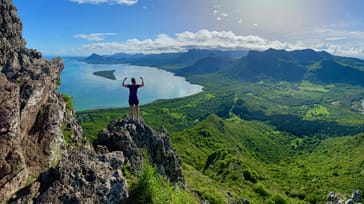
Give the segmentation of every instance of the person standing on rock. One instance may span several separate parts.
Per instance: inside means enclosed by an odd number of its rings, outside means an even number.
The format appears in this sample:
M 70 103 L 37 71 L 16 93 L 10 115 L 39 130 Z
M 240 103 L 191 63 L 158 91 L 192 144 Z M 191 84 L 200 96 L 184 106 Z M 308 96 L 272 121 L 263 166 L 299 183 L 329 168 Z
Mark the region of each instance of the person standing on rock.
M 129 100 L 128 100 L 130 108 L 130 119 L 133 119 L 133 110 L 135 106 L 136 112 L 136 118 L 138 122 L 139 120 L 139 100 L 137 94 L 138 88 L 140 88 L 144 86 L 144 82 L 143 77 L 140 77 L 140 78 L 142 82 L 141 84 L 136 84 L 136 82 L 135 78 L 132 78 L 131 80 L 132 84 L 125 84 L 127 77 L 125 77 L 122 83 L 122 86 L 126 88 L 129 88 Z

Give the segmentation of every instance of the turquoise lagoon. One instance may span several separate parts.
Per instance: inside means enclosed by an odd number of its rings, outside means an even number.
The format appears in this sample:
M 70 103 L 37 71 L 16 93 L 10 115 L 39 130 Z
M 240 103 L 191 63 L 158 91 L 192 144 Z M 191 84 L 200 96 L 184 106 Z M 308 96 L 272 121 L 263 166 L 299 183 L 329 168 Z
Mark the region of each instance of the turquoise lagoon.
M 189 83 L 185 78 L 177 76 L 170 72 L 153 67 L 131 65 L 127 64 L 90 64 L 71 58 L 64 58 L 65 67 L 61 75 L 61 84 L 58 90 L 62 93 L 72 96 L 74 105 L 77 111 L 105 108 L 122 107 L 127 107 L 129 90 L 121 86 L 123 77 L 128 77 L 126 83 L 131 83 L 130 80 L 133 76 L 137 79 L 137 83 L 141 83 L 140 76 L 144 77 L 145 86 L 138 91 L 139 98 L 141 105 L 149 103 L 159 99 L 166 99 L 177 98 L 191 95 L 202 91 L 202 86 Z M 94 75 L 93 72 L 103 70 L 115 70 L 114 74 L 117 80 L 112 80 L 99 76 Z

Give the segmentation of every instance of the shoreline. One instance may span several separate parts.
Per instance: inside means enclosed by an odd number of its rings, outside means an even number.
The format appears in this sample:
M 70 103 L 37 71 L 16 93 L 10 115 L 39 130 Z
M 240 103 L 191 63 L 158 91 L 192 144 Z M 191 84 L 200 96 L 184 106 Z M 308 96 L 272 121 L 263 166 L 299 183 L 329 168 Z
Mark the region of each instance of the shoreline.
M 205 92 L 203 89 L 201 92 L 195 93 L 191 95 L 174 98 L 162 99 L 157 99 L 151 102 L 143 104 L 140 104 L 139 107 L 145 106 L 148 105 L 152 105 L 152 104 L 160 101 L 177 100 L 182 99 L 188 97 L 192 97 L 196 95 L 201 94 Z M 76 114 L 81 112 L 96 111 L 108 110 L 117 109 L 125 109 L 130 107 L 128 106 L 121 106 L 119 107 L 102 107 L 93 109 L 77 110 L 75 109 Z

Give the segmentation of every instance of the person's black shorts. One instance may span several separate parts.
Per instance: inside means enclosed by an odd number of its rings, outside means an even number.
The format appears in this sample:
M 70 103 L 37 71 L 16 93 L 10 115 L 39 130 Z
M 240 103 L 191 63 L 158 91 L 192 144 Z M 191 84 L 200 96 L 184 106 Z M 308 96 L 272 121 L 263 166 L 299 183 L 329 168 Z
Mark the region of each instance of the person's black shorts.
M 139 105 L 139 101 L 140 100 L 136 99 L 132 100 L 134 99 L 130 100 L 129 98 L 129 104 L 130 106 Z

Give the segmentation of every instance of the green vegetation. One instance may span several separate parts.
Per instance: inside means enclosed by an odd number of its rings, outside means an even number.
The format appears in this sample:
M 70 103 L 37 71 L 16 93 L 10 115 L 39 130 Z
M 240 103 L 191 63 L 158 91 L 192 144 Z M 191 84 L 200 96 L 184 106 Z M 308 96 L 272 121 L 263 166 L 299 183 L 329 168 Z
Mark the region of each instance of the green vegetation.
M 116 78 L 114 74 L 115 70 L 107 70 L 103 71 L 97 71 L 92 74 L 103 77 L 108 79 L 115 80 L 116 80 Z
M 304 119 L 309 120 L 315 119 L 319 120 L 319 119 L 323 120 L 329 115 L 329 111 L 323 106 L 321 105 L 317 105 L 307 111 L 306 116 L 305 114 Z
M 352 191 L 358 188 L 363 194 L 364 168 L 362 159 L 364 140 L 364 116 L 358 110 L 364 97 L 362 82 L 357 78 L 351 83 L 348 78 L 340 79 L 339 74 L 329 77 L 327 72 L 332 64 L 338 74 L 347 69 L 351 60 L 344 58 L 336 58 L 326 53 L 318 53 L 307 51 L 294 55 L 304 55 L 303 60 L 297 59 L 283 51 L 282 58 L 278 60 L 268 57 L 276 55 L 271 49 L 266 62 L 258 60 L 261 54 L 256 53 L 240 60 L 237 65 L 212 67 L 207 73 L 203 73 L 202 68 L 195 70 L 189 68 L 186 76 L 189 81 L 204 85 L 204 92 L 184 98 L 158 101 L 141 107 L 141 113 L 147 123 L 154 128 L 165 127 L 169 130 L 173 146 L 182 159 L 184 172 L 189 188 L 204 200 L 208 200 L 212 203 L 237 203 L 247 199 L 252 203 L 324 203 L 328 192 L 333 191 L 340 192 L 345 198 L 349 198 Z M 127 108 L 86 111 L 76 113 L 86 134 L 90 141 L 95 139 L 98 131 L 106 127 L 109 121 L 128 113 Z M 363 62 L 358 61 L 349 73 L 354 74 L 361 70 Z M 183 75 L 182 69 L 177 66 L 172 68 Z M 246 70 L 254 65 L 258 70 Z M 264 73 L 273 74 L 263 78 Z M 204 66 L 201 60 L 199 66 Z M 287 72 L 293 76 L 283 74 Z M 153 195 L 148 198 L 153 199 Z
M 57 78 L 56 84 L 58 88 L 61 84 L 61 79 L 60 78 L 61 77 Z
M 137 175 L 137 178 L 135 182 L 131 184 L 130 191 L 130 199 L 137 203 L 151 203 L 155 204 L 176 203 L 182 204 L 184 203 L 189 204 L 198 203 L 195 197 L 190 193 L 184 190 L 177 186 L 173 186 L 166 178 L 161 177 L 155 169 L 148 164 L 144 164 L 143 168 L 140 171 Z
M 65 143 L 69 145 L 71 145 L 73 143 L 73 139 L 74 133 L 73 129 L 67 127 L 67 125 L 65 121 L 64 122 L 62 125 L 62 131 Z M 68 116 L 72 115 L 72 114 L 74 110 L 74 106 L 72 101 L 72 97 L 66 94 L 63 94 L 63 99 L 65 100 L 66 104 L 66 113 Z
M 64 124 L 62 126 L 62 131 L 64 138 L 65 143 L 67 144 L 71 144 L 73 141 L 73 139 L 72 138 L 74 133 L 72 129 L 67 128 L 67 126 L 68 125 Z
M 67 114 L 71 114 L 74 110 L 74 106 L 72 101 L 72 97 L 68 95 L 63 93 L 62 96 L 63 94 L 63 99 L 65 100 L 66 104 L 66 106 Z
M 165 126 L 170 132 L 173 145 L 183 161 L 184 173 L 191 191 L 197 192 L 200 197 L 214 203 L 236 202 L 242 198 L 254 203 L 323 203 L 329 191 L 338 191 L 348 197 L 353 189 L 361 189 L 362 177 L 362 163 L 358 156 L 364 154 L 351 144 L 358 143 L 354 138 L 360 138 L 359 133 L 363 131 L 364 116 L 350 109 L 350 101 L 355 97 L 353 93 L 364 94 L 355 87 L 330 87 L 328 92 L 306 91 L 299 90 L 296 84 L 282 82 L 278 83 L 265 82 L 258 84 L 243 83 L 238 87 L 245 87 L 241 89 L 231 88 L 232 91 L 208 91 L 180 99 L 162 100 L 141 107 L 141 113 L 147 123 L 155 128 Z M 96 136 L 99 130 L 106 127 L 110 120 L 121 117 L 129 112 L 127 108 L 86 111 L 77 113 L 87 137 L 92 141 Z M 332 105 L 332 101 L 342 101 L 339 105 Z M 341 153 L 335 153 L 339 148 Z M 325 170 L 321 170 L 324 164 Z M 354 167 L 355 171 L 349 168 Z

